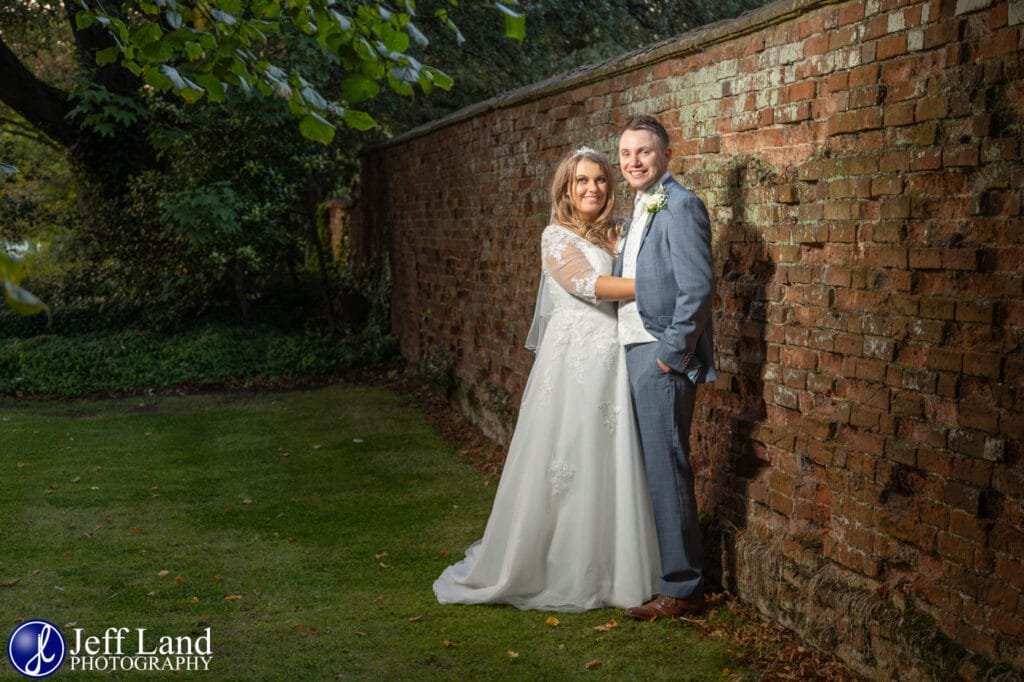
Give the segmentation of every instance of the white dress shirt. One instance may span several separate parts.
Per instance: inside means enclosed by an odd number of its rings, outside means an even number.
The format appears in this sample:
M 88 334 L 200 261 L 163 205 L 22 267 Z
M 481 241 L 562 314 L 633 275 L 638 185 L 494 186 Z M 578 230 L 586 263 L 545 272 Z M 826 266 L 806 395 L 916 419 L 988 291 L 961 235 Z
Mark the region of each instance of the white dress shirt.
M 644 193 L 639 191 L 636 196 L 632 220 L 624 247 L 622 276 L 626 278 L 635 278 L 637 257 L 649 215 L 642 201 Z M 620 344 L 624 346 L 632 344 L 653 342 L 658 340 L 645 327 L 640 317 L 635 299 L 620 304 L 618 312 L 618 327 Z M 664 177 L 658 182 L 664 182 Z

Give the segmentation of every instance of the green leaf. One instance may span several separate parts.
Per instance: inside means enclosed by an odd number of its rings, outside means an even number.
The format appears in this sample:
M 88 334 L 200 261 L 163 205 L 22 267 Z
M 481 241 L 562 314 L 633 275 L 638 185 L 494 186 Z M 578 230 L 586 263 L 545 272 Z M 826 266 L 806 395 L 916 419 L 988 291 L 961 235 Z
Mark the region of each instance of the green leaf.
M 142 24 L 141 26 L 131 33 L 131 41 L 137 48 L 143 48 L 150 44 L 159 41 L 163 36 L 163 31 L 157 23 L 151 21 Z
M 96 23 L 97 17 L 92 13 L 84 11 L 78 11 L 75 16 L 76 28 L 79 30 L 84 30 Z
M 189 104 L 193 104 L 201 100 L 205 91 L 200 87 L 188 80 L 188 84 L 185 88 L 177 90 L 178 94 Z
M 213 75 L 208 73 L 195 75 L 195 81 L 205 89 L 208 97 L 211 102 L 220 102 L 224 101 L 226 92 L 224 84 L 220 79 Z
M 145 82 L 152 87 L 160 91 L 166 91 L 173 88 L 174 84 L 168 76 L 164 74 L 161 68 L 146 66 L 143 70 L 143 74 Z
M 226 12 L 216 9 L 212 9 L 211 14 L 215 21 L 222 23 L 228 26 L 231 26 L 237 23 L 237 19 L 232 15 Z
M 405 82 L 396 78 L 389 72 L 387 79 L 389 87 L 397 94 L 407 96 L 412 96 L 414 93 L 412 86 Z
M 359 131 L 364 131 L 372 129 L 376 127 L 377 123 L 372 116 L 365 112 L 352 109 L 345 109 L 342 115 L 342 117 L 347 126 Z
M 383 23 L 376 27 L 379 36 L 389 52 L 396 52 L 403 53 L 408 50 L 410 42 L 409 37 L 403 30 L 395 28 L 389 24 Z
M 373 98 L 379 94 L 380 88 L 378 84 L 373 80 L 361 74 L 349 74 L 342 78 L 341 87 L 341 91 L 342 97 L 345 101 L 353 103 L 363 102 Z
M 411 21 L 404 27 L 410 36 L 417 45 L 421 47 L 425 47 L 429 45 L 429 40 Z
M 97 65 L 101 66 L 114 63 L 116 62 L 121 53 L 120 49 L 115 46 L 111 46 L 97 52 L 96 55 L 96 61 Z
M 388 73 L 394 78 L 406 84 L 413 84 L 418 82 L 420 70 L 411 65 L 403 65 L 390 68 Z
M 169 81 L 176 90 L 184 90 L 188 87 L 183 79 L 177 69 L 169 65 L 165 64 L 160 67 L 160 71 Z
M 446 91 L 450 90 L 454 86 L 454 81 L 448 74 L 434 67 L 423 67 L 423 72 L 426 73 L 436 87 Z
M 350 31 L 352 27 L 351 20 L 346 16 L 334 10 L 330 10 L 332 18 L 333 17 L 341 31 L 346 33 Z
M 3 293 L 8 306 L 16 313 L 23 316 L 29 316 L 44 312 L 49 316 L 48 307 L 43 302 L 30 292 L 9 281 L 5 280 L 3 283 Z
M 22 261 L 8 254 L 7 252 L 0 250 L 0 279 L 4 280 L 8 280 L 16 284 L 20 281 L 23 274 L 24 265 Z
M 326 145 L 332 141 L 335 133 L 335 126 L 319 115 L 311 112 L 304 116 L 300 121 L 299 125 L 301 134 L 308 139 L 319 142 Z
M 518 13 L 499 1 L 494 6 L 503 14 L 504 22 L 504 28 L 506 37 L 513 38 L 518 42 L 522 43 L 526 35 L 526 18 L 524 13 Z

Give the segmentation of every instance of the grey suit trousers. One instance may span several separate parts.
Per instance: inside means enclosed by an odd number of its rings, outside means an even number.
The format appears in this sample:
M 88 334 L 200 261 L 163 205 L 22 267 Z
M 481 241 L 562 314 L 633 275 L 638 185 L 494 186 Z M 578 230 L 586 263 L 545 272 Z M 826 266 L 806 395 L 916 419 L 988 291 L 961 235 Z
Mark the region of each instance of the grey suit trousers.
M 661 595 L 681 598 L 697 597 L 703 594 L 703 551 L 695 495 L 694 478 L 689 459 L 690 428 L 693 416 L 697 386 L 686 376 L 677 372 L 663 373 L 656 364 L 658 344 L 653 342 L 626 346 L 626 359 L 632 396 L 640 434 L 647 477 L 653 505 L 661 558 L 662 574 Z

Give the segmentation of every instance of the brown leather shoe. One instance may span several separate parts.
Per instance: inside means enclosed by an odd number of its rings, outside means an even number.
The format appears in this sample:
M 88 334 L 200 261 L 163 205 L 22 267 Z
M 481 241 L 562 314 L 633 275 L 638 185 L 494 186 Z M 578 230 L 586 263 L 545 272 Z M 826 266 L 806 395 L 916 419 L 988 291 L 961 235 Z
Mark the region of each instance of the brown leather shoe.
M 662 595 L 655 598 L 641 606 L 627 609 L 626 615 L 637 620 L 652 621 L 664 617 L 670 618 L 690 614 L 697 614 L 705 609 L 705 599 L 702 595 L 687 599 L 670 597 Z

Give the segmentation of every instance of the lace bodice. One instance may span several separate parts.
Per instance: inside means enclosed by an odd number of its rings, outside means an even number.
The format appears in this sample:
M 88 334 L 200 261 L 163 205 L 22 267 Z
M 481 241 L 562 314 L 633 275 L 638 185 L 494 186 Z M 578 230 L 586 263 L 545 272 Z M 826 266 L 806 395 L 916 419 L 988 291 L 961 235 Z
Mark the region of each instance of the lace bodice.
M 550 225 L 544 229 L 542 237 L 542 259 L 544 274 L 549 276 L 567 292 L 591 304 L 597 304 L 595 290 L 598 276 L 610 274 L 612 262 L 611 256 L 598 246 L 559 225 Z
M 613 257 L 596 245 L 586 240 L 560 225 L 549 225 L 544 230 L 541 241 L 542 271 L 534 317 L 526 343 L 527 348 L 536 350 L 539 346 L 549 322 L 560 312 L 572 312 L 577 315 L 589 310 L 591 314 L 598 312 L 600 317 L 615 319 L 615 305 L 609 301 L 597 301 L 595 291 L 598 276 L 611 274 Z

